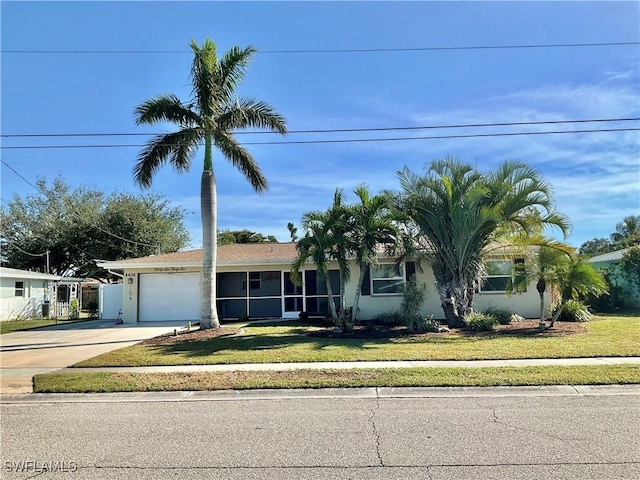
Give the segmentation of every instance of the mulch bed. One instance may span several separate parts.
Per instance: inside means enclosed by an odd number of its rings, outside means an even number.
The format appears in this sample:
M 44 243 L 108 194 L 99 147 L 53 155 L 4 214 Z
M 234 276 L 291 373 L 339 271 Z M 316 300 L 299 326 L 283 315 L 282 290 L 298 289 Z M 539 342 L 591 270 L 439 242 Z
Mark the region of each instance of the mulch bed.
M 454 334 L 483 337 L 508 335 L 513 336 L 536 337 L 553 337 L 580 334 L 587 331 L 582 323 L 566 322 L 556 322 L 552 329 L 542 330 L 538 328 L 538 320 L 525 320 L 506 325 L 498 325 L 494 331 L 488 332 L 473 332 L 466 330 L 453 328 L 450 332 L 437 333 L 409 334 L 405 327 L 397 327 L 377 326 L 373 329 L 357 325 L 352 332 L 334 333 L 330 327 L 325 330 L 309 332 L 307 336 L 319 338 L 338 338 L 375 339 L 394 338 L 411 336 L 416 337 L 440 337 Z M 196 328 L 188 332 L 183 332 L 178 335 L 168 334 L 145 340 L 139 345 L 157 345 L 206 340 L 218 337 L 230 336 L 239 334 L 242 329 L 224 326 L 218 329 L 200 330 Z
M 194 327 L 191 331 L 185 332 L 181 332 L 177 335 L 167 334 L 142 341 L 137 345 L 146 345 L 150 346 L 183 342 L 206 340 L 218 337 L 222 337 L 235 335 L 239 333 L 241 329 L 232 327 L 222 327 L 218 329 L 211 329 L 201 330 L 197 327 Z
M 539 320 L 525 320 L 506 325 L 499 325 L 493 331 L 485 332 L 475 332 L 464 329 L 451 328 L 449 332 L 435 333 L 431 332 L 419 334 L 409 334 L 405 327 L 394 327 L 376 326 L 375 330 L 357 325 L 352 332 L 335 333 L 330 329 L 308 333 L 309 336 L 328 338 L 341 338 L 372 339 L 406 337 L 440 337 L 454 334 L 480 337 L 509 335 L 514 336 L 537 337 L 553 337 L 584 333 L 586 330 L 582 324 L 571 322 L 556 322 L 552 329 L 542 330 L 538 328 Z

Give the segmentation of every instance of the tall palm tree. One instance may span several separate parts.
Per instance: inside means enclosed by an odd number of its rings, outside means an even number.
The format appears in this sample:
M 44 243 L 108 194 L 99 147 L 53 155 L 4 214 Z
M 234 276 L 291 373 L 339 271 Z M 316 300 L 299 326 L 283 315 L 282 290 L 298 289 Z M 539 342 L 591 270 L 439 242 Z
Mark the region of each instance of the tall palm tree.
M 382 244 L 394 243 L 400 236 L 399 228 L 396 221 L 398 218 L 392 208 L 391 199 L 388 195 L 381 194 L 372 196 L 365 185 L 360 185 L 353 190 L 360 202 L 350 206 L 349 211 L 350 222 L 349 235 L 350 250 L 354 252 L 357 265 L 359 266 L 359 274 L 352 311 L 352 321 L 356 321 L 358 317 L 358 310 L 364 276 L 371 265 L 377 265 L 378 248 Z
M 144 187 L 149 187 L 157 170 L 168 162 L 180 173 L 190 170 L 194 155 L 204 141 L 204 163 L 201 181 L 201 211 L 203 234 L 203 277 L 200 328 L 220 327 L 215 303 L 216 287 L 217 231 L 217 200 L 216 185 L 213 171 L 212 146 L 216 147 L 224 157 L 243 173 L 256 192 L 263 193 L 268 187 L 267 181 L 250 152 L 241 146 L 234 136 L 234 129 L 253 128 L 265 128 L 282 134 L 286 133 L 285 119 L 264 102 L 236 96 L 236 91 L 244 76 L 249 62 L 256 49 L 233 47 L 218 59 L 215 42 L 207 38 L 200 47 L 194 40 L 190 45 L 194 54 L 191 71 L 192 95 L 188 102 L 184 103 L 175 95 L 161 95 L 146 101 L 135 109 L 136 124 L 174 123 L 180 128 L 177 132 L 159 135 L 152 139 L 140 153 L 134 171 L 134 176 L 137 183 Z
M 497 232 L 505 230 L 504 225 L 514 225 L 523 232 L 535 235 L 543 226 L 556 226 L 565 234 L 570 226 L 565 217 L 555 212 L 550 187 L 542 178 L 539 173 L 525 164 L 515 161 L 505 161 L 495 171 L 483 174 L 472 167 L 457 160 L 448 158 L 432 162 L 425 176 L 415 175 L 406 168 L 399 176 L 403 194 L 402 208 L 417 226 L 421 234 L 427 241 L 438 292 L 447 323 L 452 326 L 462 326 L 465 315 L 471 312 L 475 285 L 483 266 L 488 248 L 495 239 Z M 539 215 L 530 215 L 531 207 L 543 210 Z

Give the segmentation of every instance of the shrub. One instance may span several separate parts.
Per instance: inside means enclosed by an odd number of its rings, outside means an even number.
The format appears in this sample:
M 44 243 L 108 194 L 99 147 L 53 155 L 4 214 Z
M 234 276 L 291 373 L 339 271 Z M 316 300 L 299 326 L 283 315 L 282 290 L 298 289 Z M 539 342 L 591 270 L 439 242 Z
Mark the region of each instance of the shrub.
M 402 315 L 397 311 L 388 311 L 379 314 L 375 317 L 373 321 L 381 325 L 394 326 L 404 325 L 404 321 Z
M 498 321 L 496 317 L 490 314 L 482 313 L 472 313 L 465 317 L 465 324 L 469 330 L 478 332 L 483 331 L 489 331 L 493 330 L 498 323 Z
M 558 321 L 571 322 L 586 322 L 592 319 L 592 315 L 588 310 L 588 306 L 581 302 L 574 300 L 568 300 L 563 310 L 558 319 Z M 557 305 L 553 310 L 553 315 L 557 312 L 559 305 Z
M 95 301 L 91 301 L 87 303 L 88 316 L 92 319 L 97 319 L 99 316 L 99 307 L 97 302 Z
M 419 284 L 413 279 L 406 283 L 403 292 L 403 298 L 401 306 L 401 315 L 404 323 L 409 331 L 414 332 L 420 331 L 424 332 L 427 327 L 427 318 L 420 311 L 423 304 L 426 293 L 426 286 Z
M 511 323 L 513 316 L 513 312 L 505 309 L 491 306 L 484 311 L 484 314 L 492 316 L 496 318 L 497 322 L 501 325 L 507 325 Z
M 428 317 L 420 313 L 414 317 L 412 325 L 407 325 L 409 330 L 417 333 L 434 332 L 439 332 L 440 325 L 438 321 L 434 319 L 432 315 Z
M 77 298 L 73 298 L 70 302 L 69 311 L 69 319 L 71 319 L 75 320 L 79 319 L 80 313 L 80 306 L 79 301 Z

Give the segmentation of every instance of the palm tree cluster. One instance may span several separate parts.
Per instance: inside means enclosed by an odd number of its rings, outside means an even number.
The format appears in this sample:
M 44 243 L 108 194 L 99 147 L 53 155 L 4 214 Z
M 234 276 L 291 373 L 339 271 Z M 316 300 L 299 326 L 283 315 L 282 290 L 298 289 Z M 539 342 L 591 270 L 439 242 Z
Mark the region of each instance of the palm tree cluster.
M 425 175 L 418 175 L 406 169 L 399 174 L 402 191 L 400 195 L 400 208 L 417 227 L 420 235 L 426 243 L 436 282 L 436 286 L 447 323 L 451 326 L 462 326 L 466 315 L 472 312 L 473 298 L 478 279 L 481 275 L 489 249 L 499 241 L 498 234 L 507 231 L 516 232 L 520 243 L 535 238 L 546 227 L 556 227 L 565 234 L 569 231 L 568 219 L 555 211 L 550 187 L 538 172 L 525 164 L 515 161 L 505 161 L 493 172 L 483 173 L 455 159 L 448 158 L 432 162 Z
M 356 322 L 358 314 L 358 307 L 365 275 L 370 265 L 378 265 L 378 246 L 395 242 L 399 236 L 399 228 L 391 197 L 383 194 L 372 195 L 366 186 L 362 185 L 353 190 L 359 201 L 346 206 L 343 197 L 343 191 L 336 189 L 332 206 L 324 212 L 309 212 L 302 217 L 303 236 L 297 240 L 298 255 L 293 264 L 291 271 L 293 280 L 298 283 L 302 282 L 300 272 L 304 265 L 311 261 L 315 265 L 319 276 L 325 280 L 329 302 L 329 313 L 336 323 L 336 329 L 341 330 L 346 322 Z M 346 317 L 344 293 L 344 286 L 351 274 L 349 266 L 349 259 L 354 259 L 358 267 L 358 281 L 350 318 Z M 335 305 L 331 283 L 329 279 L 329 270 L 331 262 L 336 262 L 340 271 L 341 285 L 340 300 L 341 298 L 340 313 Z M 289 228 L 293 235 L 294 229 L 292 224 Z
M 531 263 L 528 272 L 536 282 L 536 288 L 540 297 L 540 321 L 542 327 L 551 328 L 560 316 L 568 302 L 572 300 L 578 301 L 590 296 L 597 297 L 607 292 L 608 287 L 603 275 L 583 259 L 576 255 L 572 249 L 561 243 L 550 243 L 540 247 L 536 256 Z M 547 290 L 552 290 L 555 294 L 554 313 L 548 325 L 546 323 L 544 295 Z

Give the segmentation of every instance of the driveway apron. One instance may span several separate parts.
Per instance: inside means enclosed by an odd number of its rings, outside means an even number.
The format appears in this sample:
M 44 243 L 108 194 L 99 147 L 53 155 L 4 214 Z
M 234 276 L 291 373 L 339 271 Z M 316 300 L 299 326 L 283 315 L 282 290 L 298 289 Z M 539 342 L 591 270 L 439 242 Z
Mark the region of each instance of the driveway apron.
M 118 325 L 112 320 L 95 320 L 43 328 L 0 335 L 0 393 L 32 393 L 32 375 L 58 370 L 100 354 L 135 344 L 145 339 L 171 332 L 176 328 L 185 327 L 182 323 L 163 322 L 126 325 Z

